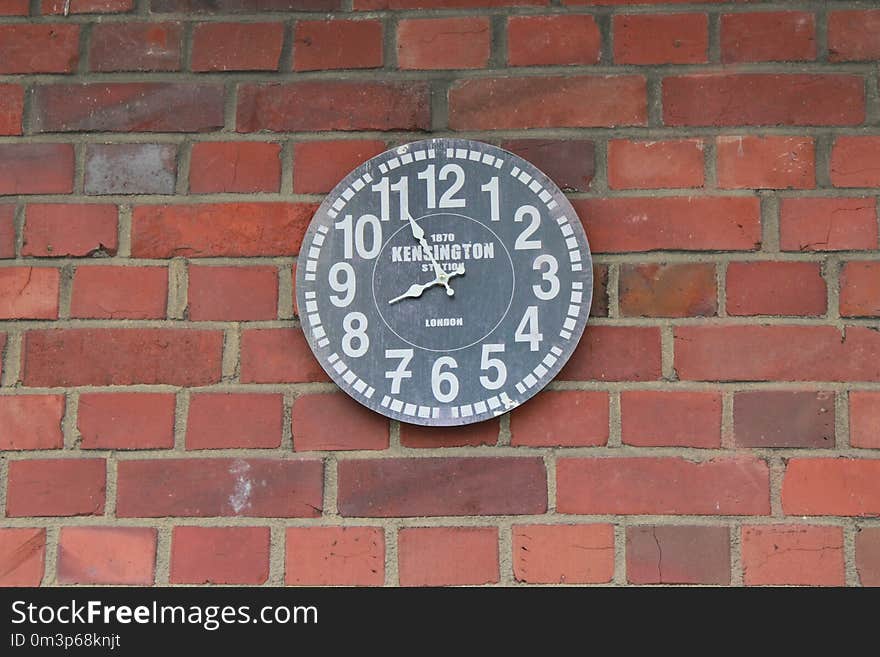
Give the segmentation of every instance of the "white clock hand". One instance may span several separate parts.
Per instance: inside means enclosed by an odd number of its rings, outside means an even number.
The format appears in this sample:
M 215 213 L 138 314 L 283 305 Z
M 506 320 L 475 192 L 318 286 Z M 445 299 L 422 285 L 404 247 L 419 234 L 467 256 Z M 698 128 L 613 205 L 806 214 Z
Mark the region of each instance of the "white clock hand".
M 455 276 L 465 274 L 465 269 L 463 265 L 459 265 L 456 270 L 448 274 L 444 274 L 444 280 L 437 279 L 425 284 L 414 284 L 404 293 L 390 300 L 388 304 L 393 304 L 407 298 L 419 298 L 425 290 L 435 285 L 442 284 L 446 286 L 447 296 L 453 296 L 454 292 L 445 281 Z

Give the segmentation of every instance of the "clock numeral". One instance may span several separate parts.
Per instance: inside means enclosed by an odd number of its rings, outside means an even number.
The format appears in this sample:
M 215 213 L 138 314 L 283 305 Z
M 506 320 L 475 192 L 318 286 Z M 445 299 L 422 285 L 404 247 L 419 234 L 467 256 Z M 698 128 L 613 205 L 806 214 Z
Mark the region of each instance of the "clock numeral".
M 329 295 L 330 300 L 333 305 L 340 308 L 345 308 L 354 300 L 356 293 L 356 277 L 355 272 L 352 266 L 345 262 L 337 262 L 330 268 L 328 276 L 329 284 L 332 290 L 340 293 L 344 293 L 344 296 Z
M 528 306 L 515 332 L 514 336 L 515 342 L 528 342 L 530 347 L 530 351 L 538 351 L 540 347 L 540 343 L 543 339 L 543 334 L 539 332 L 538 315 L 538 306 Z
M 499 178 L 497 176 L 491 178 L 489 182 L 481 186 L 481 190 L 490 194 L 490 220 L 494 222 L 501 220 L 500 204 Z
M 480 376 L 479 380 L 482 386 L 488 390 L 496 390 L 504 386 L 507 378 L 507 367 L 501 359 L 489 357 L 494 353 L 503 353 L 505 350 L 505 344 L 484 344 L 482 348 L 481 365 L 481 370 L 494 369 L 497 373 L 494 378 L 484 375 Z
M 452 402 L 457 396 L 459 391 L 459 379 L 450 371 L 443 371 L 444 366 L 454 370 L 459 366 L 453 357 L 444 356 L 437 359 L 432 366 L 431 378 L 432 390 L 434 396 L 439 402 L 444 403 Z M 448 388 L 444 393 L 443 387 Z
M 384 177 L 376 184 L 372 185 L 372 191 L 380 193 L 380 217 L 382 221 L 389 221 L 391 214 L 391 192 L 397 192 L 399 199 L 399 218 L 404 221 L 408 220 L 409 215 L 408 202 L 408 178 L 404 175 L 395 183 L 391 185 L 389 177 Z
M 549 282 L 549 289 L 545 290 L 543 285 L 532 285 L 533 292 L 538 299 L 545 301 L 553 299 L 558 295 L 560 288 L 560 283 L 559 279 L 556 275 L 558 271 L 558 262 L 554 256 L 547 254 L 542 254 L 535 258 L 533 265 L 534 270 L 541 272 L 542 277 L 542 281 Z M 541 271 L 546 263 L 547 271 Z
M 403 378 L 412 378 L 412 372 L 406 369 L 413 358 L 414 353 L 414 349 L 386 349 L 385 354 L 385 359 L 391 359 L 395 358 L 400 359 L 398 366 L 393 371 L 386 371 L 385 378 L 391 379 L 391 394 L 399 394 L 401 389 L 401 385 Z
M 541 240 L 532 240 L 528 239 L 539 229 L 541 218 L 538 209 L 530 205 L 524 205 L 517 209 L 514 218 L 514 222 L 522 222 L 525 217 L 529 217 L 529 224 L 516 239 L 514 246 L 515 250 L 534 250 L 543 248 Z
M 359 257 L 369 260 L 375 258 L 381 250 L 382 244 L 382 229 L 379 220 L 375 215 L 367 214 L 360 216 L 352 230 L 353 218 L 349 213 L 343 220 L 334 224 L 334 228 L 343 230 L 344 246 L 344 255 L 345 259 L 351 259 L 356 251 Z M 369 226 L 371 234 L 369 249 L 367 246 L 366 231 Z
M 365 315 L 360 312 L 349 312 L 343 320 L 343 328 L 345 332 L 342 341 L 342 350 L 348 357 L 357 358 L 364 356 L 368 351 L 370 342 L 366 330 L 368 327 L 368 321 Z
M 454 179 L 452 185 L 441 195 L 438 206 L 436 191 L 435 165 L 431 164 L 424 170 L 417 174 L 418 179 L 426 181 L 426 205 L 428 209 L 443 208 L 461 208 L 466 207 L 466 199 L 454 197 L 463 188 L 465 181 L 465 171 L 459 164 L 449 164 L 442 166 L 437 177 L 442 181 L 446 181 L 451 175 Z

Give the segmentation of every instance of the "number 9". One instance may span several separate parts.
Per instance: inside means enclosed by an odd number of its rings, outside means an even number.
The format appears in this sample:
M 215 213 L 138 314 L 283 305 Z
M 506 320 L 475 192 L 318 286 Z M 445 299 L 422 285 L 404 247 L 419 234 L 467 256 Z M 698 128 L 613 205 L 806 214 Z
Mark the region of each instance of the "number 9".
M 338 262 L 330 268 L 328 277 L 331 289 L 336 292 L 344 293 L 344 296 L 339 296 L 331 295 L 330 300 L 333 305 L 340 308 L 345 308 L 353 301 L 356 291 L 356 278 L 354 270 L 352 266 L 345 262 Z

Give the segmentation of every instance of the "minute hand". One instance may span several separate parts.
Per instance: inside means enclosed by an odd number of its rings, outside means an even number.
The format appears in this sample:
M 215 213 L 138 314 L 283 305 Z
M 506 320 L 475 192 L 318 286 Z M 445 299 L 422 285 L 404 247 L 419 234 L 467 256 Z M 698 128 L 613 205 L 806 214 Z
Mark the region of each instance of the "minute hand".
M 419 243 L 423 250 L 430 260 L 435 273 L 436 281 L 450 289 L 447 284 L 445 273 L 435 258 L 425 237 L 424 230 L 413 218 L 409 213 L 408 218 L 413 236 Z

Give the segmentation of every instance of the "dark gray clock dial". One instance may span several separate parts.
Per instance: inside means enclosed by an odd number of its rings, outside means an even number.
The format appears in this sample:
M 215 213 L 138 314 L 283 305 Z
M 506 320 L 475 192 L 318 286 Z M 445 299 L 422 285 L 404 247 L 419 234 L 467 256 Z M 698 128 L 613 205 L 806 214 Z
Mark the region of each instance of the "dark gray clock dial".
M 406 144 L 375 157 L 344 178 L 319 207 L 305 236 L 297 264 L 296 291 L 302 328 L 316 357 L 337 385 L 359 402 L 390 418 L 421 425 L 459 425 L 484 420 L 507 412 L 532 397 L 555 376 L 573 352 L 587 322 L 592 294 L 592 266 L 588 242 L 574 209 L 553 182 L 531 164 L 507 151 L 481 142 L 458 139 L 433 139 Z

